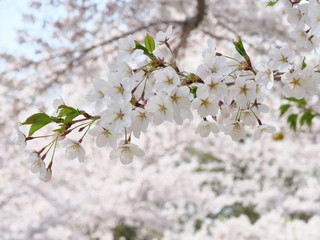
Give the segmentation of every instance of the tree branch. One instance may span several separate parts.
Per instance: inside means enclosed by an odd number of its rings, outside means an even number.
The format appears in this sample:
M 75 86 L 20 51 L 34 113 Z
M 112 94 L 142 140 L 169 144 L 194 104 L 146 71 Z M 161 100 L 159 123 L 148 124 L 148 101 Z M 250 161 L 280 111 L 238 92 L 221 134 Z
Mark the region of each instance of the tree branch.
M 191 31 L 198 27 L 199 25 L 202 21 L 204 19 L 206 6 L 206 0 L 197 0 L 197 12 L 193 17 L 189 18 L 186 19 L 183 23 L 183 25 L 181 31 L 180 41 L 176 48 L 174 50 L 174 55 L 177 56 L 178 56 L 180 49 L 185 47 L 187 43 L 188 38 L 190 35 Z

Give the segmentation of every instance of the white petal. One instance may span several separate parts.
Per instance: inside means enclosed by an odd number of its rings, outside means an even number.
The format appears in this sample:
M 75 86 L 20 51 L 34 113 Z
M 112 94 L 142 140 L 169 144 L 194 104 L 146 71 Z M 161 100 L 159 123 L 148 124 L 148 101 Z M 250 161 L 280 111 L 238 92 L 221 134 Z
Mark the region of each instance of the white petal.
M 78 151 L 78 158 L 80 163 L 84 162 L 85 160 L 85 150 L 80 146 L 79 150 Z
M 108 143 L 109 138 L 104 134 L 102 133 L 98 135 L 96 139 L 96 145 L 100 148 L 105 147 Z
M 120 159 L 121 163 L 126 165 L 131 163 L 133 159 L 133 155 L 131 151 L 121 151 L 120 155 Z
M 111 151 L 109 156 L 111 160 L 115 159 L 120 158 L 121 148 L 117 148 Z
M 134 155 L 140 157 L 144 156 L 144 154 L 145 154 L 143 150 L 138 147 L 137 145 L 131 144 L 132 146 L 130 147 L 133 154 Z

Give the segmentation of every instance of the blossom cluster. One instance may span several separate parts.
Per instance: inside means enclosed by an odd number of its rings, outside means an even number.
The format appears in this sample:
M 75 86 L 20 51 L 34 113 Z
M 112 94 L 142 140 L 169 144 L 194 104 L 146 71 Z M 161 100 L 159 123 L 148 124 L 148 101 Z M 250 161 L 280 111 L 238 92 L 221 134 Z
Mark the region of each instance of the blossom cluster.
M 183 124 L 186 119 L 190 121 L 194 119 L 199 122 L 194 132 L 204 138 L 213 133 L 223 132 L 235 141 L 245 140 L 252 135 L 254 140 L 259 140 L 264 132 L 274 133 L 277 128 L 262 121 L 262 115 L 268 112 L 269 108 L 264 102 L 265 97 L 273 87 L 275 81 L 280 79 L 283 85 L 282 89 L 285 96 L 300 99 L 316 93 L 319 79 L 319 73 L 314 66 L 305 63 L 305 59 L 295 65 L 295 52 L 285 45 L 278 49 L 273 49 L 269 51 L 270 61 L 262 70 L 258 70 L 252 62 L 241 40 L 233 43 L 237 52 L 232 57 L 218 52 L 214 40 L 208 39 L 206 48 L 202 52 L 203 60 L 194 73 L 180 70 L 171 50 L 170 42 L 174 37 L 172 28 L 170 25 L 165 32 L 159 31 L 154 38 L 147 34 L 142 45 L 131 36 L 118 40 L 119 54 L 116 62 L 109 65 L 110 70 L 105 80 L 98 78 L 92 79 L 93 89 L 88 92 L 87 100 L 95 104 L 95 116 L 69 106 L 61 101 L 56 101 L 57 116 L 50 116 L 40 112 L 30 117 L 22 124 L 31 125 L 28 138 L 19 131 L 19 141 L 24 146 L 26 141 L 41 137 L 32 137 L 33 133 L 49 123 L 57 123 L 60 128 L 55 130 L 54 134 L 45 136 L 53 137 L 53 141 L 40 150 L 31 152 L 29 159 L 32 172 L 40 174 L 40 179 L 47 181 L 51 178 L 53 158 L 58 141 L 66 148 L 66 158 L 71 159 L 78 158 L 81 163 L 85 160 L 85 151 L 81 143 L 87 133 L 96 138 L 96 144 L 99 148 L 109 146 L 114 149 L 110 152 L 110 159 L 119 158 L 124 165 L 132 162 L 134 156 L 141 157 L 145 154 L 136 144 L 132 143 L 133 138 L 140 138 L 141 134 L 146 132 L 151 124 L 160 125 L 165 122 L 174 122 L 179 125 Z M 306 31 L 313 35 L 307 40 L 315 39 L 318 33 L 317 16 L 320 4 L 311 0 L 307 7 L 303 4 L 293 7 L 290 11 L 288 21 L 296 24 L 300 27 L 305 24 L 311 27 Z M 75 129 L 80 131 L 87 130 L 78 141 L 65 137 Z M 44 160 L 51 149 L 52 157 L 46 167 Z M 299 12 L 301 16 L 299 22 L 294 18 Z M 79 120 L 80 115 L 85 118 Z
M 319 1 L 315 0 L 311 0 L 306 2 L 299 0 L 301 1 L 284 1 L 285 5 L 285 9 L 287 14 L 287 21 L 294 26 L 294 30 L 292 33 L 298 47 L 303 48 L 309 50 L 315 49 L 320 47 L 320 6 Z

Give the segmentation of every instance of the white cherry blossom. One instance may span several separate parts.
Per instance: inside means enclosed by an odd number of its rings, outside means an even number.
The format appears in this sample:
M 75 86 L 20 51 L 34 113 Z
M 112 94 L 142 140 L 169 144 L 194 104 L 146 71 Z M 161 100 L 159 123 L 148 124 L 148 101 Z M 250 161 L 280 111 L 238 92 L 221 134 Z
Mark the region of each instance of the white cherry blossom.
M 258 71 L 255 77 L 255 80 L 257 84 L 267 85 L 267 89 L 271 89 L 273 87 L 274 83 L 274 76 L 273 71 L 269 68 L 266 69 L 261 71 Z
M 216 44 L 215 40 L 210 38 L 210 39 L 207 40 L 207 44 L 208 48 L 207 48 L 202 52 L 202 56 L 205 58 L 208 57 L 212 57 L 216 56 L 216 52 L 217 52 L 216 48 Z
M 269 133 L 273 133 L 277 130 L 276 129 L 275 127 L 270 125 L 262 124 L 263 125 L 259 125 L 257 129 L 255 130 L 254 135 L 254 140 L 256 140 L 260 139 L 264 131 L 265 132 Z
M 247 80 L 246 78 L 242 77 L 238 77 L 235 82 L 235 85 L 230 88 L 230 96 L 234 98 L 235 98 L 236 103 L 240 106 L 245 106 L 249 103 L 247 102 L 252 102 L 256 99 L 257 95 L 256 88 L 256 83 L 252 80 Z
M 172 34 L 172 27 L 171 25 L 167 28 L 166 32 L 161 32 L 163 31 L 158 32 L 155 37 L 155 43 L 156 45 L 160 45 L 163 44 L 169 40 L 170 40 L 170 38 Z
M 126 127 L 129 127 L 131 124 L 131 116 L 132 106 L 130 103 L 126 102 L 121 104 L 116 104 L 110 105 L 108 109 L 105 111 L 101 113 L 101 119 L 103 122 L 111 124 L 111 126 L 112 132 L 119 133 Z
M 120 78 L 131 78 L 134 74 L 133 70 L 132 69 L 129 64 L 125 62 L 123 62 L 113 65 L 113 71 L 114 73 L 118 73 Z
M 162 90 L 166 92 L 169 92 L 176 87 L 179 83 L 179 77 L 175 70 L 171 67 L 166 67 L 165 69 L 159 70 L 155 72 L 155 76 L 154 74 L 156 80 L 154 88 L 158 90 Z
M 73 160 L 77 158 L 78 158 L 79 162 L 81 163 L 85 161 L 85 156 L 86 154 L 84 149 L 79 142 L 80 141 L 75 141 L 70 139 L 66 139 L 62 141 L 63 147 L 66 148 L 65 153 L 67 159 Z
M 151 113 L 147 112 L 145 109 L 141 108 L 136 108 L 132 111 L 131 115 L 132 119 L 132 123 L 130 128 L 136 138 L 139 138 L 141 133 L 142 132 L 146 132 L 146 131 L 151 120 Z
M 25 150 L 26 146 L 26 137 L 24 133 L 20 130 L 18 126 L 16 128 L 17 136 L 15 140 L 16 143 L 19 147 L 21 152 Z
M 200 65 L 197 69 L 195 73 L 203 79 L 204 79 L 210 75 L 217 77 L 222 77 L 228 75 L 230 72 L 230 68 L 228 67 L 227 60 L 225 57 L 219 56 L 215 56 L 207 55 L 204 61 L 205 63 Z
M 120 52 L 117 60 L 120 62 L 128 61 L 138 56 L 143 54 L 143 50 L 139 49 L 135 49 L 136 46 L 135 45 L 134 39 L 132 35 L 127 36 L 129 37 L 119 39 L 118 42 L 118 46 L 120 50 Z
M 306 74 L 304 73 L 307 71 L 296 70 L 295 71 L 286 73 L 282 76 L 282 80 L 284 83 L 283 91 L 286 96 L 289 97 L 293 97 L 299 99 L 304 98 L 305 95 L 308 90 L 312 92 L 315 88 L 315 85 L 312 78 Z
M 252 104 L 251 109 L 258 117 L 261 113 L 268 113 L 270 109 L 269 108 L 266 104 L 263 104 L 263 99 L 262 97 L 258 97 Z
M 95 77 L 92 81 L 92 82 L 94 89 L 95 90 L 90 90 L 86 96 L 87 100 L 90 102 L 96 102 L 95 107 L 98 112 L 104 109 L 109 99 L 109 97 L 107 93 L 108 86 L 106 81 L 102 79 L 96 78 Z
M 116 73 L 111 73 L 108 75 L 108 79 L 107 86 L 108 86 L 107 90 L 108 94 L 109 95 L 111 100 L 111 104 L 116 103 L 129 102 L 132 96 L 131 94 L 131 90 L 132 90 L 134 86 L 133 87 L 134 82 L 129 78 L 121 76 L 123 75 L 119 72 Z
M 57 98 L 53 100 L 52 105 L 54 108 L 54 109 L 58 109 L 58 107 L 65 104 L 62 98 Z
M 294 24 L 299 28 L 303 28 L 305 25 L 307 18 L 306 20 L 306 16 L 308 9 L 308 4 L 300 4 L 302 5 L 298 5 L 298 7 L 293 7 L 289 6 L 286 10 L 287 10 L 286 12 L 288 15 L 287 19 L 289 23 Z
M 310 23 L 311 31 L 312 34 L 317 35 L 320 33 L 320 3 L 316 0 L 310 0 L 310 3 L 308 7 L 308 15 L 310 19 Z
M 33 174 L 39 173 L 45 169 L 46 167 L 44 162 L 41 158 L 39 154 L 35 152 L 31 152 L 29 155 L 29 158 L 27 160 L 27 164 L 28 164 L 30 169 Z
M 197 93 L 197 98 L 193 100 L 192 104 L 192 108 L 196 109 L 200 117 L 205 117 L 209 115 L 214 116 L 218 113 L 219 105 L 218 107 L 219 101 L 220 100 L 216 97 L 212 95 L 209 95 L 209 92 L 204 88 L 198 88 Z
M 107 123 L 103 121 L 99 121 L 99 122 L 96 126 L 91 129 L 90 129 L 88 133 L 93 136 L 96 136 L 96 144 L 99 148 L 107 146 L 107 144 L 114 148 L 117 146 L 117 134 L 112 131 L 110 124 Z
M 302 48 L 311 49 L 312 47 L 312 41 L 310 40 L 311 36 L 310 32 L 308 32 L 303 29 L 296 29 L 292 34 L 292 35 L 294 38 L 298 47 Z
M 279 49 L 274 49 L 270 50 L 269 55 L 272 59 L 270 63 L 270 67 L 271 66 L 273 70 L 278 70 L 283 71 L 288 70 L 288 69 L 293 63 L 295 55 L 295 52 L 291 50 L 288 46 L 287 44 Z
M 181 125 L 185 119 L 193 120 L 193 116 L 192 113 L 190 109 L 191 105 L 190 96 L 190 91 L 188 87 L 187 86 L 183 86 L 181 87 L 177 87 L 171 90 L 169 94 L 170 100 L 173 108 L 174 114 L 174 119 L 177 123 L 177 124 Z
M 207 121 L 201 121 L 196 128 L 195 133 L 200 135 L 203 139 L 204 138 L 208 137 L 211 132 L 217 134 L 219 131 L 219 127 L 215 123 Z
M 46 182 L 50 181 L 52 177 L 52 169 L 44 168 L 43 168 L 40 173 L 39 178 L 41 181 Z
M 221 101 L 223 98 L 227 93 L 227 89 L 228 89 L 227 85 L 223 82 L 222 82 L 220 78 L 215 77 L 212 75 L 211 75 L 204 79 L 204 83 L 203 87 L 207 88 L 208 91 L 210 95 L 218 96 Z
M 225 134 L 230 135 L 233 141 L 238 141 L 242 139 L 245 140 L 246 136 L 246 133 L 242 124 L 237 121 L 232 121 L 234 122 L 231 122 L 224 127 L 224 130 Z
M 165 121 L 172 121 L 173 119 L 173 109 L 172 105 L 170 101 L 170 98 L 166 93 L 162 92 L 158 92 L 158 94 L 151 97 L 148 101 L 145 107 L 146 111 L 147 111 L 153 114 L 153 122 L 155 125 L 159 125 Z
M 140 157 L 144 156 L 144 153 L 142 149 L 140 149 L 137 145 L 130 143 L 126 143 L 128 144 L 124 144 L 119 147 L 115 149 L 110 152 L 110 159 L 115 159 L 119 158 L 121 162 L 121 163 L 126 165 L 131 163 L 133 159 L 134 156 Z
M 240 121 L 245 125 L 254 126 L 256 124 L 257 120 L 252 111 L 248 109 L 241 111 L 240 117 Z
M 222 117 L 224 118 L 228 118 L 229 117 L 231 112 L 231 108 L 230 105 L 229 105 L 225 103 L 223 103 L 220 107 Z

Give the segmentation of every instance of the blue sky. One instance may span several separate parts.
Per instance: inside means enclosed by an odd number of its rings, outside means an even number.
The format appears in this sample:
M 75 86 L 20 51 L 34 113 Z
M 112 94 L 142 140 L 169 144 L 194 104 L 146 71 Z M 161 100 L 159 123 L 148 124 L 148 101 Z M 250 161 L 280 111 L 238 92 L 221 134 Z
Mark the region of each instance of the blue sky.
M 13 52 L 17 49 L 16 34 L 16 30 L 23 26 L 23 22 L 21 17 L 21 13 L 27 8 L 27 0 L 0 0 L 0 50 L 6 49 L 6 51 Z

